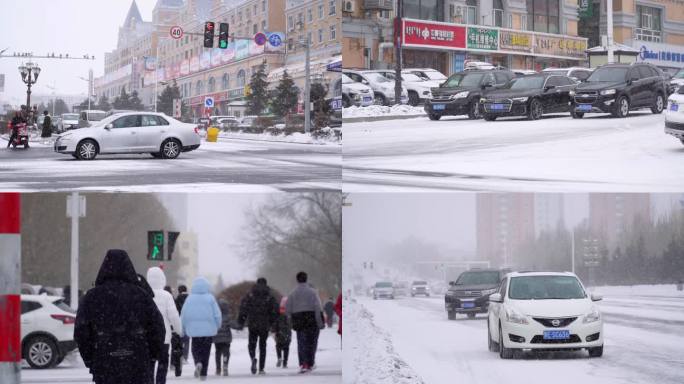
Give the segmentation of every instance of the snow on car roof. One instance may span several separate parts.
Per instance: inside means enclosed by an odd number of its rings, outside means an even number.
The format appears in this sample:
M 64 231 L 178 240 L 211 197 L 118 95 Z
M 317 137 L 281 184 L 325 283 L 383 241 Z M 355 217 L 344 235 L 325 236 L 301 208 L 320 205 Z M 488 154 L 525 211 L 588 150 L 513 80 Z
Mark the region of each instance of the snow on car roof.
M 528 272 L 524 271 L 516 271 L 506 274 L 510 277 L 527 276 L 577 276 L 571 272 L 565 272 L 543 271 L 532 271 Z

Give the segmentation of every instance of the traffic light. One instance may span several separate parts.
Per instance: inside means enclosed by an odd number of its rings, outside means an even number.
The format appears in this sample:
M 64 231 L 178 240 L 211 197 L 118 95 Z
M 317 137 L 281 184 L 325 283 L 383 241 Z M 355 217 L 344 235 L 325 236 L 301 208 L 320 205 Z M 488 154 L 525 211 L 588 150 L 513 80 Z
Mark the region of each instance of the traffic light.
M 214 39 L 215 23 L 213 22 L 206 22 L 205 24 L 204 35 L 204 47 L 207 48 L 213 48 L 214 44 Z
M 147 259 L 157 261 L 164 261 L 164 232 L 160 230 L 161 231 L 148 231 L 148 252 Z
M 224 49 L 228 48 L 229 30 L 229 24 L 227 23 L 220 23 L 219 26 L 219 48 Z
M 178 238 L 180 234 L 180 232 L 168 232 L 168 261 L 172 260 L 172 256 L 175 249 L 175 245 Z

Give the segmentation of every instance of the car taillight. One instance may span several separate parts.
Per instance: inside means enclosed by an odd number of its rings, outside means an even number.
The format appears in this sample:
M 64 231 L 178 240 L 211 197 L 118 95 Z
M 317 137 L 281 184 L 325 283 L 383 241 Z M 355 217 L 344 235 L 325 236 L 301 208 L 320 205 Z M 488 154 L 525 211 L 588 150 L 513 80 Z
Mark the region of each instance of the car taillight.
M 67 315 L 60 315 L 54 314 L 50 316 L 56 320 L 62 321 L 63 324 L 74 324 L 76 319 L 75 317 Z
M 197 126 L 194 128 L 194 132 L 199 135 L 199 132 L 200 128 L 201 127 Z

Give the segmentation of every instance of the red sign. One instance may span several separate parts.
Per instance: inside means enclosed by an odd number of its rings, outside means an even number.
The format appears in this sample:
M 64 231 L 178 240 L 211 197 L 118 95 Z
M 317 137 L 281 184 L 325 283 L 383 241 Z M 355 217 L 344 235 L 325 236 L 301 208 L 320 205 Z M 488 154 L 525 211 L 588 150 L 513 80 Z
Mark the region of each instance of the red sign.
M 428 22 L 405 19 L 403 21 L 403 45 L 438 48 L 462 49 L 466 49 L 466 28 L 463 26 L 434 22 Z
M 183 31 L 182 27 L 178 26 L 173 26 L 170 30 L 170 36 L 174 39 L 179 39 L 183 37 Z
M 267 37 L 264 33 L 260 32 L 259 32 L 254 35 L 254 41 L 258 46 L 262 46 L 268 41 Z
M 20 324 L 21 309 L 20 295 L 4 295 L 0 296 L 0 324 L 3 324 L 0 327 L 0 362 L 21 362 Z

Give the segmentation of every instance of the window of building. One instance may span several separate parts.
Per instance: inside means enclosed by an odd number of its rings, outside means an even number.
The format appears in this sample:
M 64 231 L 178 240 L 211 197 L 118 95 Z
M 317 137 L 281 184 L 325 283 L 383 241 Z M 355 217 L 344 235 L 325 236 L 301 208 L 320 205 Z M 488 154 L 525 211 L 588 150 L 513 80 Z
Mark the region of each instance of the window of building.
M 196 84 L 196 95 L 200 95 L 204 93 L 204 85 L 202 81 L 200 80 L 198 80 Z
M 323 29 L 318 29 L 318 41 L 320 44 L 323 40 Z
M 338 0 L 330 0 L 329 3 L 329 15 L 335 15 L 336 13 L 336 1 Z
M 313 20 L 313 12 L 311 8 L 310 8 L 308 9 L 307 10 L 307 22 L 312 22 Z
M 258 26 L 255 22 L 255 24 L 253 24 L 253 29 L 252 33 L 255 34 L 258 32 Z
M 222 89 L 225 90 L 229 88 L 229 75 L 226 73 L 224 73 L 222 77 Z
M 504 13 L 503 0 L 493 0 L 493 9 L 492 13 L 493 17 L 493 25 L 499 27 L 503 27 Z
M 257 4 L 254 4 L 253 7 L 253 14 L 256 15 L 257 15 L 258 11 L 258 7 Z
M 246 74 L 244 70 L 242 69 L 238 72 L 237 77 L 237 85 L 238 87 L 242 87 L 245 86 L 246 82 Z
M 527 0 L 527 29 L 538 32 L 555 33 L 559 33 L 559 0 Z
M 661 41 L 662 32 L 661 9 L 657 8 L 640 5 L 637 5 L 637 27 L 635 30 L 635 36 L 637 40 L 657 42 Z
M 470 24 L 478 24 L 478 7 L 477 0 L 467 0 L 466 5 L 464 11 L 464 19 L 465 23 Z
M 262 31 L 266 31 L 266 20 L 262 20 L 261 25 L 261 29 Z
M 245 7 L 245 12 L 246 18 L 249 18 L 250 16 L 250 9 L 248 6 L 246 9 Z
M 438 21 L 443 21 L 444 13 L 444 1 L 430 0 L 404 0 L 404 13 L 405 17 L 418 19 Z
M 331 25 L 330 28 L 330 40 L 336 40 L 336 27 L 335 25 Z
M 210 93 L 215 91 L 215 81 L 214 77 L 211 77 L 208 81 L 208 92 Z
M 288 29 L 289 30 L 293 29 L 294 25 L 294 23 L 293 16 L 291 15 L 289 16 L 288 17 L 288 21 L 287 25 Z
M 323 19 L 324 15 L 324 6 L 323 4 L 319 4 L 318 7 L 318 17 L 319 19 Z

